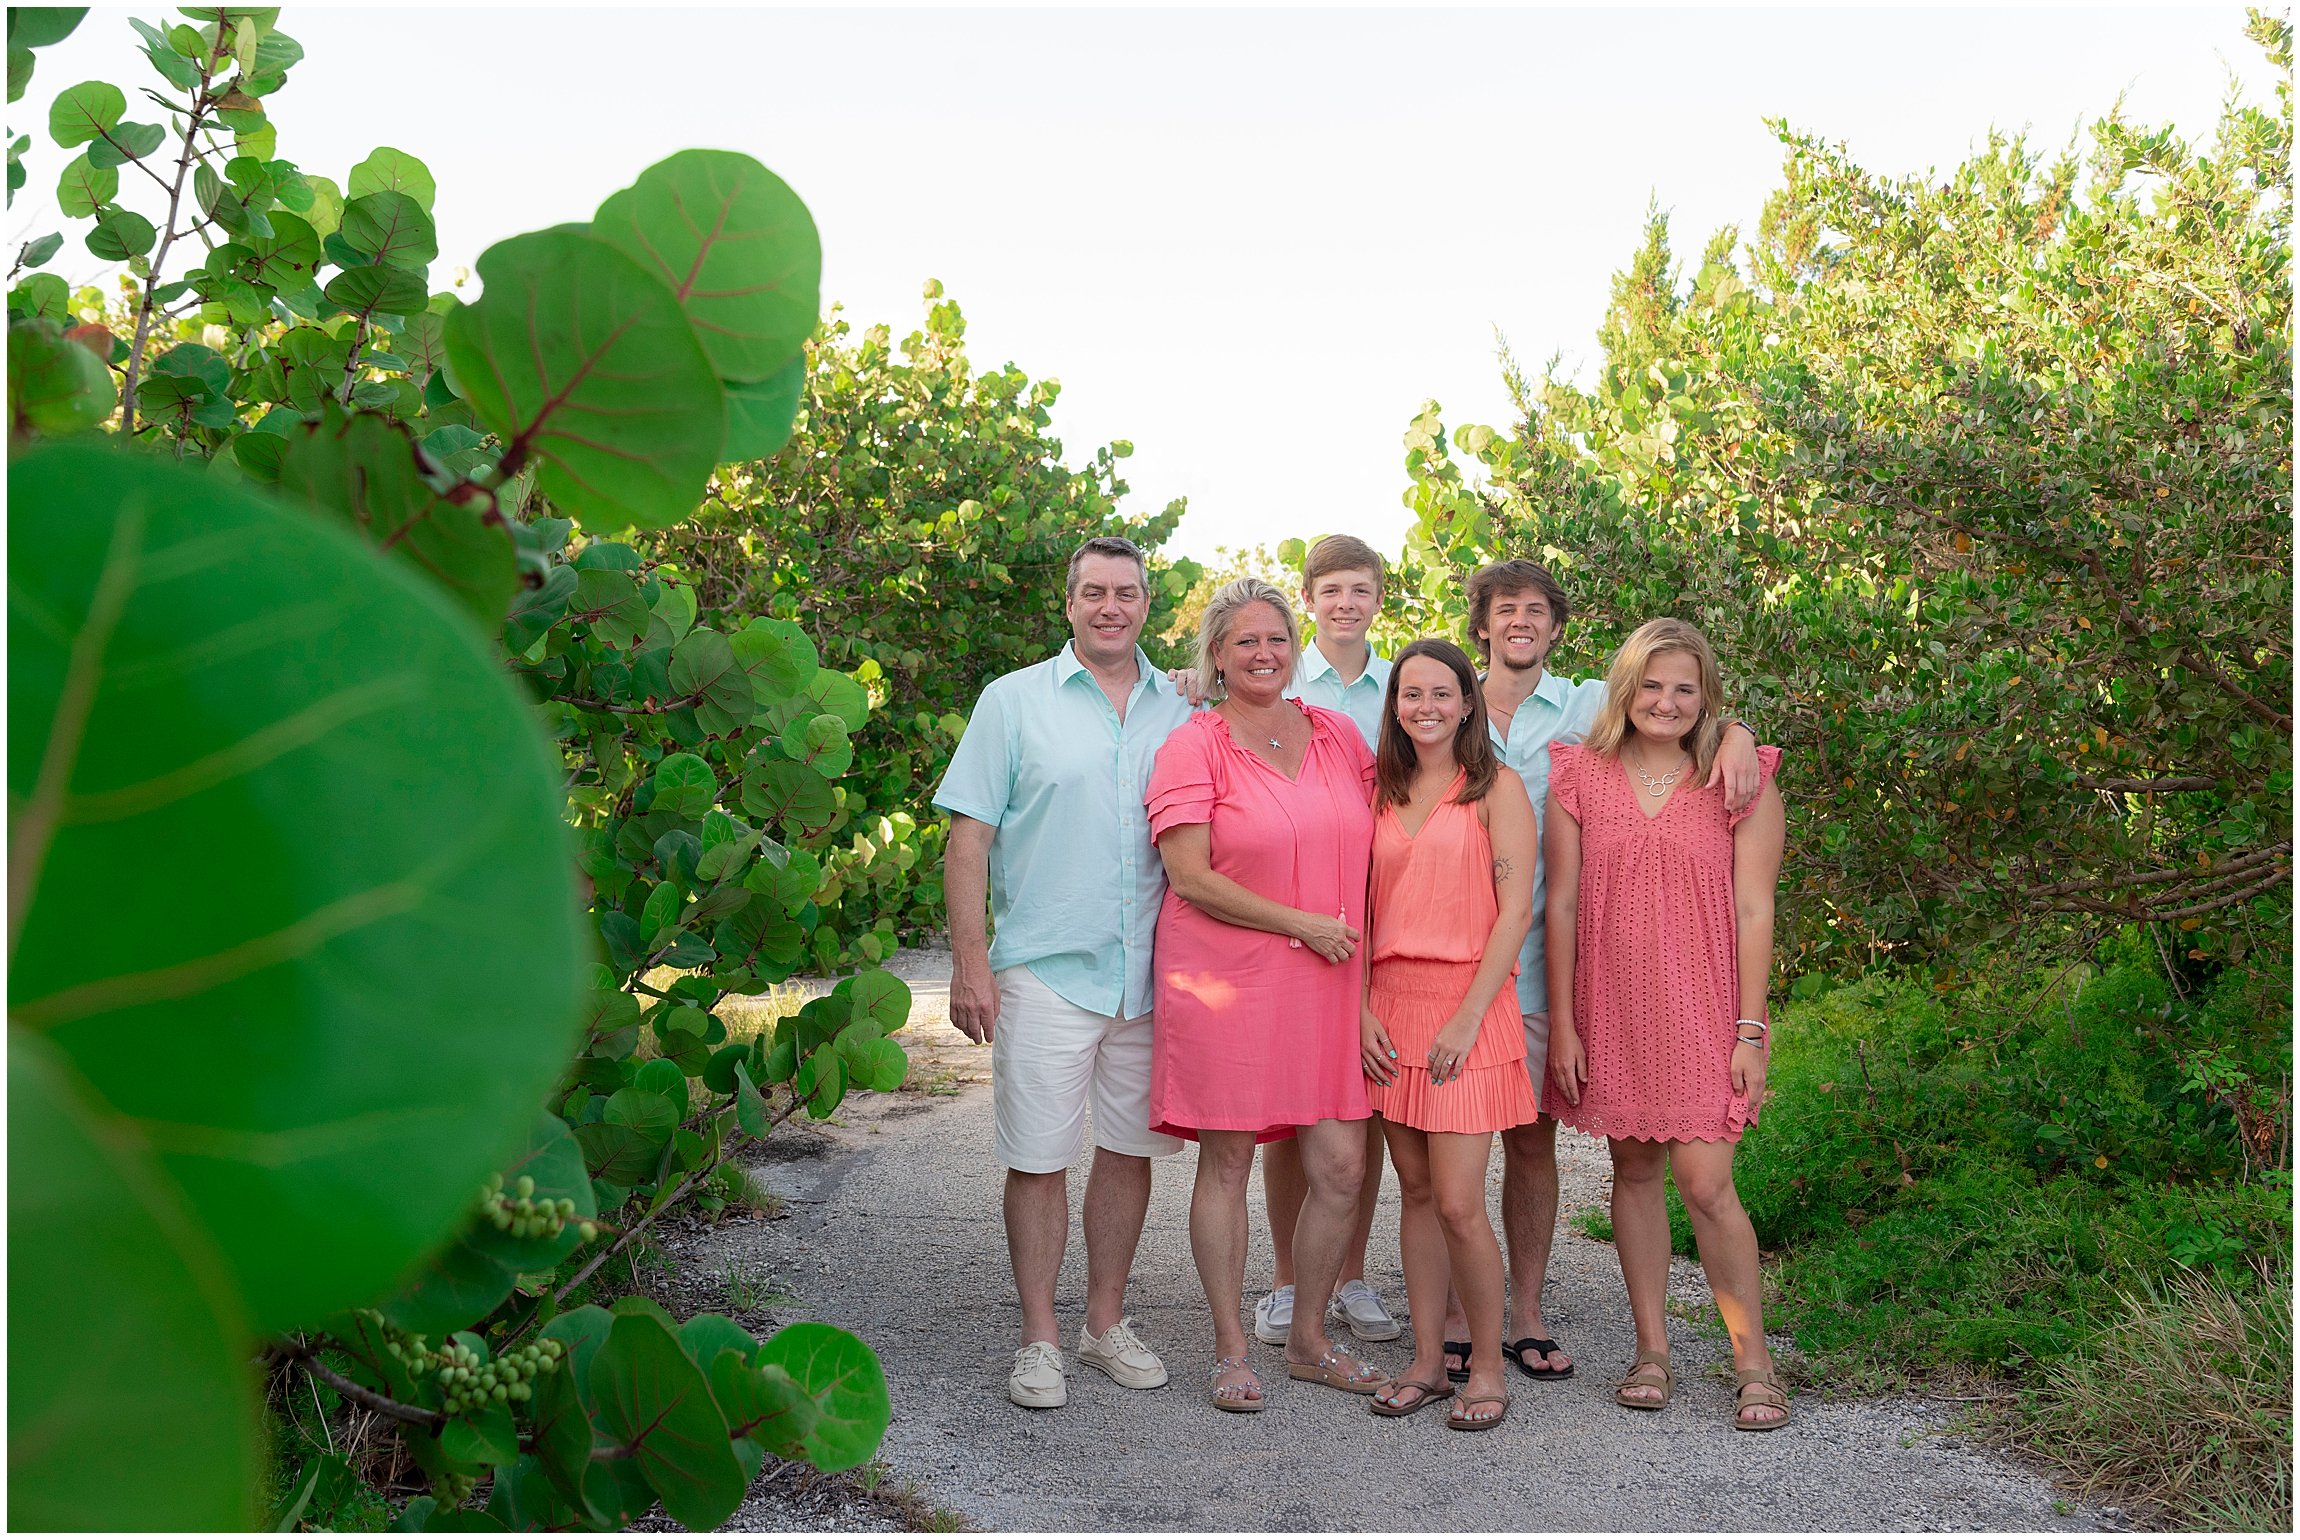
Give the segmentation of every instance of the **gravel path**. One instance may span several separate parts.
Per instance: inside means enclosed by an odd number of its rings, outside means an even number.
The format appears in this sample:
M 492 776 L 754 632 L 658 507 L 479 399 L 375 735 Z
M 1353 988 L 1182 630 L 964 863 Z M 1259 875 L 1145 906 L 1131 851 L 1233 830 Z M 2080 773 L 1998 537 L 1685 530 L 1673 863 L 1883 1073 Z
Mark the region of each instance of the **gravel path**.
M 2117 1527 L 2115 1514 L 2061 1502 L 2043 1478 L 1941 1431 L 1959 1408 L 1908 1397 L 1829 1403 L 1804 1394 L 1788 1429 L 1760 1436 L 1733 1432 L 1724 1342 L 1687 1321 L 1675 1327 L 1676 1400 L 1660 1415 L 1616 1407 L 1609 1388 L 1634 1351 L 1614 1252 L 1562 1223 L 1548 1291 L 1550 1329 L 1575 1352 L 1583 1372 L 1561 1384 L 1512 1380 L 1517 1401 L 1506 1424 L 1482 1436 L 1451 1433 L 1438 1412 L 1389 1422 L 1368 1416 L 1360 1399 L 1285 1380 L 1280 1348 L 1255 1346 L 1269 1410 L 1247 1418 L 1217 1412 L 1202 1393 L 1212 1334 L 1189 1254 L 1185 1212 L 1195 1148 L 1155 1163 L 1152 1203 L 1128 1301 L 1140 1332 L 1166 1358 L 1174 1380 L 1160 1391 L 1131 1392 L 1074 1363 L 1067 1408 L 1027 1412 L 1002 1393 L 1019 1322 L 999 1214 L 1000 1174 L 992 1164 L 987 1055 L 946 1025 L 947 957 L 919 951 L 895 959 L 917 994 L 905 1042 L 917 1091 L 852 1097 L 832 1124 L 778 1141 L 778 1157 L 755 1170 L 787 1203 L 783 1219 L 673 1235 L 674 1292 L 688 1308 L 728 1309 L 763 1329 L 780 1319 L 821 1318 L 862 1333 L 883 1357 L 896 1410 L 881 1456 L 915 1513 L 945 1507 L 979 1528 L 1029 1530 L 1846 1530 L 2089 1529 Z M 884 1505 L 797 1514 L 760 1491 L 729 1528 L 882 1527 Z M 1607 1162 L 1601 1143 L 1569 1134 L 1560 1145 L 1565 1214 L 1602 1201 Z M 1376 1216 L 1373 1283 L 1403 1320 L 1394 1179 Z M 1083 1306 L 1083 1255 L 1075 1218 L 1083 1177 L 1072 1180 L 1073 1238 L 1056 1301 L 1072 1342 Z M 1697 1269 L 1680 1261 L 1671 1288 L 1690 1314 L 1707 1302 Z M 1249 1289 L 1269 1267 L 1256 1184 Z M 1403 1341 L 1366 1350 L 1384 1368 L 1403 1368 Z

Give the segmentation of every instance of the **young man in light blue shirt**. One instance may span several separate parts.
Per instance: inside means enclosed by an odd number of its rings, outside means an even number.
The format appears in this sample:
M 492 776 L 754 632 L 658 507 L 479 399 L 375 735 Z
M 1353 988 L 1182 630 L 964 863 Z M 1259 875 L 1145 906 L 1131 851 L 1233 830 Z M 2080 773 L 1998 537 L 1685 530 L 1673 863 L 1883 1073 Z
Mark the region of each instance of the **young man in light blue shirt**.
M 1571 680 L 1548 673 L 1545 664 L 1572 613 L 1562 585 L 1543 567 L 1526 559 L 1492 563 L 1472 575 L 1466 586 L 1471 649 L 1489 664 L 1482 691 L 1496 752 L 1523 780 L 1540 822 L 1545 819 L 1552 744 L 1580 742 L 1590 729 L 1607 693 L 1604 679 Z M 1565 1378 L 1574 1371 L 1570 1356 L 1545 1335 L 1541 1296 L 1553 1244 L 1558 1198 L 1554 1119 L 1545 1111 L 1535 1122 L 1504 1131 L 1503 1215 L 1510 1267 L 1510 1318 L 1503 1351 L 1531 1378 Z M 1549 1029 L 1544 912 L 1547 873 L 1537 861 L 1533 897 L 1535 919 L 1521 951 L 1517 985 L 1528 1067 L 1538 1101 L 1546 1085 Z M 1759 788 L 1754 735 L 1738 722 L 1729 724 L 1710 785 L 1724 784 L 1728 805 L 1737 808 L 1753 799 Z M 1467 1327 L 1457 1300 L 1448 1299 L 1448 1351 L 1466 1350 Z
M 1143 794 L 1158 747 L 1189 715 L 1189 705 L 1137 646 L 1150 607 L 1146 561 L 1131 541 L 1102 536 L 1084 543 L 1069 562 L 1066 608 L 1072 638 L 1055 657 L 996 679 L 982 693 L 933 802 L 952 815 L 944 878 L 953 952 L 950 1019 L 971 1040 L 991 1043 L 996 1156 L 1005 1168 L 1004 1215 L 1023 1323 L 1008 1396 L 1024 1407 L 1059 1407 L 1068 1399 L 1053 1302 L 1068 1232 L 1067 1169 L 1080 1155 L 1089 1104 L 1098 1144 L 1084 1198 L 1088 1282 L 1078 1356 L 1130 1389 L 1164 1385 L 1167 1371 L 1123 1317 L 1123 1295 L 1147 1210 L 1151 1156 L 1178 1152 L 1182 1141 L 1148 1129 L 1153 941 L 1166 875 L 1150 838 Z M 997 939 L 985 931 L 986 901 Z

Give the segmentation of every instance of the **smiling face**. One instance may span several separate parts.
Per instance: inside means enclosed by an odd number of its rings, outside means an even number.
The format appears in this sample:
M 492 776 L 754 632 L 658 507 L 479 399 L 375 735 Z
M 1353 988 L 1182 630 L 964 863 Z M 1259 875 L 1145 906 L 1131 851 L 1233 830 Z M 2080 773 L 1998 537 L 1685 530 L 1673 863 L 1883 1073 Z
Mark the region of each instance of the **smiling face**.
M 1236 612 L 1214 656 L 1227 694 L 1252 707 L 1274 705 L 1290 681 L 1294 664 L 1294 649 L 1286 619 L 1271 604 L 1257 601 L 1245 605 Z
M 1397 671 L 1396 707 L 1399 726 L 1421 751 L 1439 748 L 1452 743 L 1470 709 L 1453 669 L 1434 657 L 1414 656 L 1400 664 Z
M 1702 681 L 1699 660 L 1689 652 L 1673 649 L 1652 654 L 1627 710 L 1631 727 L 1648 749 L 1676 748 L 1698 723 L 1702 712 Z
M 1490 603 L 1487 627 L 1479 632 L 1494 667 L 1521 671 L 1542 668 L 1562 629 L 1546 596 L 1537 588 L 1529 588 L 1495 595 Z
M 1363 644 L 1371 623 L 1380 610 L 1381 582 L 1374 572 L 1364 569 L 1339 569 L 1321 574 L 1303 593 L 1303 599 L 1317 625 L 1319 641 L 1334 649 L 1353 649 Z
M 1140 565 L 1124 556 L 1088 554 L 1079 566 L 1077 583 L 1065 605 L 1077 654 L 1090 667 L 1115 667 L 1130 659 L 1147 618 L 1149 598 Z

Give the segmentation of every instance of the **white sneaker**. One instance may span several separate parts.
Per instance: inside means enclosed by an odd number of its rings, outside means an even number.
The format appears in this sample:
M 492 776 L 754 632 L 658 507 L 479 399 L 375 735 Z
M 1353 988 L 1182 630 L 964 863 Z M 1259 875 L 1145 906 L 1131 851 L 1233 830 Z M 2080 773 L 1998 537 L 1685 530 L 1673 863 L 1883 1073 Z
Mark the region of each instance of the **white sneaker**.
M 1008 1384 L 1008 1396 L 1015 1404 L 1030 1408 L 1050 1408 L 1064 1406 L 1068 1398 L 1061 1353 L 1053 1342 L 1033 1341 L 1018 1349 Z
M 1168 1383 L 1168 1374 L 1162 1362 L 1136 1335 L 1127 1319 L 1122 1319 L 1097 1339 L 1082 1325 L 1076 1354 L 1083 1363 L 1100 1369 L 1122 1386 L 1137 1389 L 1157 1388 Z
M 1294 1285 L 1288 1284 L 1274 1289 L 1257 1302 L 1254 1313 L 1254 1334 L 1263 1344 L 1284 1345 L 1289 1339 L 1294 1297 Z
M 1361 1278 L 1342 1283 L 1328 1309 L 1342 1314 L 1350 1331 L 1360 1340 L 1377 1342 L 1393 1340 L 1400 1335 L 1401 1325 L 1387 1312 L 1375 1290 Z

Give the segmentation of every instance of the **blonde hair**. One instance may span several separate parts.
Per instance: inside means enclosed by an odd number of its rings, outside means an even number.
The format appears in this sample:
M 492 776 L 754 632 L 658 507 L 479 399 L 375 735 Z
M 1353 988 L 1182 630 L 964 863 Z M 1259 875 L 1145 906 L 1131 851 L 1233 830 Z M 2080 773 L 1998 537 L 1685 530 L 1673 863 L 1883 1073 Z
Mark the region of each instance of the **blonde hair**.
M 1701 712 L 1679 742 L 1694 757 L 1693 785 L 1708 779 L 1721 741 L 1724 698 L 1720 668 L 1711 645 L 1695 626 L 1673 618 L 1659 618 L 1644 623 L 1625 640 L 1609 665 L 1606 676 L 1607 696 L 1585 741 L 1594 753 L 1615 757 L 1631 732 L 1628 711 L 1654 658 L 1664 653 L 1680 652 L 1692 655 L 1698 666 Z
M 1273 607 L 1285 622 L 1292 657 L 1299 658 L 1301 645 L 1298 622 L 1282 591 L 1262 578 L 1240 577 L 1221 587 L 1208 602 L 1201 619 L 1197 664 L 1200 683 L 1210 701 L 1226 697 L 1216 658 L 1237 615 L 1252 604 L 1264 603 Z

